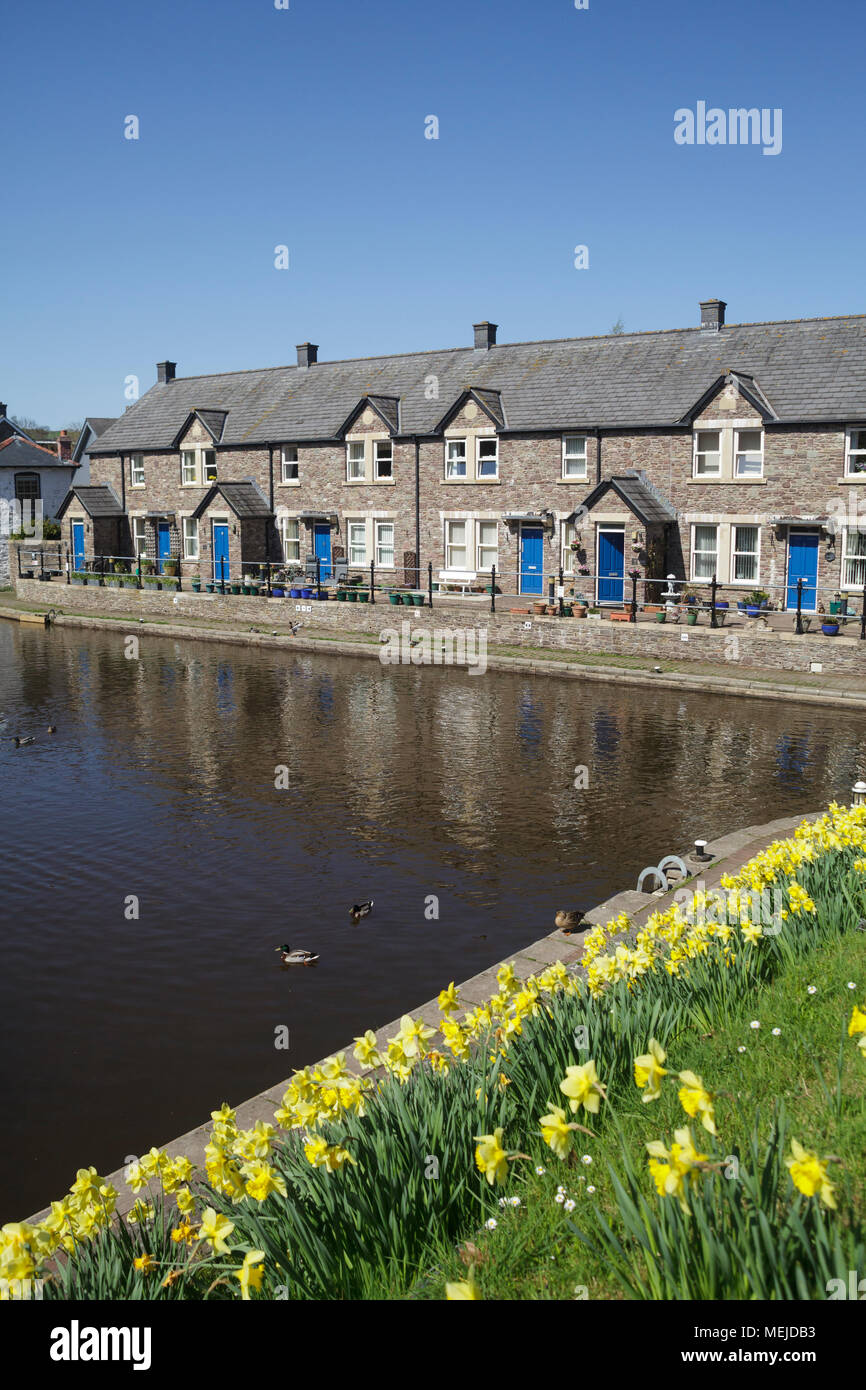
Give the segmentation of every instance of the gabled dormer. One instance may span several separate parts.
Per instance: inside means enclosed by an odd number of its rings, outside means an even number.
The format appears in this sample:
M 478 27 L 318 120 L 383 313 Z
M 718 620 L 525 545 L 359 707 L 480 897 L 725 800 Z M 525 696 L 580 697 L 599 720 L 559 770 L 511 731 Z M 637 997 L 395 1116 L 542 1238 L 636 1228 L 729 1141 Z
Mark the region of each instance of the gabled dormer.
M 361 398 L 337 431 L 337 437 L 344 438 L 346 445 L 346 482 L 350 484 L 378 483 L 388 485 L 394 482 L 394 438 L 400 429 L 400 402 L 398 397 L 370 394 Z
M 744 372 L 727 371 L 715 381 L 678 423 L 691 425 L 693 434 L 692 481 L 704 483 L 762 483 L 764 479 L 764 426 L 778 418 L 765 394 L 752 375 Z
M 217 481 L 217 458 L 215 446 L 222 441 L 228 411 L 212 407 L 192 409 L 173 439 L 173 448 L 180 450 L 180 481 L 182 486 L 199 488 L 213 484 Z
M 695 420 L 709 412 L 732 416 L 757 415 L 763 423 L 773 422 L 778 418 L 767 398 L 751 374 L 738 371 L 728 371 L 717 378 L 681 418 L 677 423 L 684 425 L 694 424 Z
M 393 436 L 399 433 L 400 421 L 400 402 L 399 397 L 380 395 L 366 395 L 360 399 L 337 430 L 337 437 L 344 438 L 354 433 L 386 430 L 389 435 Z
M 493 425 L 497 430 L 505 428 L 506 422 L 500 391 L 491 388 L 471 387 L 463 390 L 434 427 L 434 433 L 443 433 L 455 426 L 459 427 L 465 423 L 472 427 L 477 423 Z M 478 421 L 479 411 L 486 420 Z

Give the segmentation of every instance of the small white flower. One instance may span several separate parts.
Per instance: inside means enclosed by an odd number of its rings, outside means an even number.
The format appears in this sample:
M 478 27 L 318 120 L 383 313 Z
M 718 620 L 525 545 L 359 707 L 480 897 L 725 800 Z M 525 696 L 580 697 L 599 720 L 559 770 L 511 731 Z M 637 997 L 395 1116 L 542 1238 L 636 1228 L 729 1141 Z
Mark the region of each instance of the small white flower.
M 772 1029 L 772 1036 L 781 1036 L 781 1029 L 777 1027 Z
M 544 1175 L 547 1170 L 542 1166 L 538 1165 L 535 1169 L 536 1175 Z
M 588 1154 L 584 1154 L 581 1161 L 586 1165 L 590 1165 L 593 1161 L 591 1156 Z
M 491 1217 L 486 1221 L 485 1225 L 487 1229 L 491 1231 L 497 1228 L 498 1223 L 497 1223 L 496 1219 Z
M 576 1204 L 573 1199 L 567 1199 L 564 1204 L 564 1211 L 570 1212 L 574 1210 Z
M 521 1199 L 515 1195 L 508 1199 L 509 1204 L 513 1207 L 519 1207 L 521 1204 Z
M 505 1197 L 501 1197 L 498 1202 L 500 1208 L 504 1208 L 508 1203 L 509 1199 Z
M 756 1030 L 760 1028 L 760 1021 L 755 1020 L 750 1023 L 750 1029 Z
M 555 1197 L 555 1201 L 560 1204 L 564 1203 L 566 1199 L 565 1194 L 561 1192 L 557 1192 Z
M 557 1188 L 557 1194 L 566 1194 L 566 1189 L 564 1185 L 559 1185 Z
M 855 990 L 857 987 L 855 982 L 849 981 L 847 984 L 847 988 L 850 990 Z
M 815 994 L 817 991 L 817 987 L 813 985 L 809 985 L 807 988 L 807 993 L 811 995 Z
M 596 1187 L 593 1185 L 588 1185 L 586 1189 L 587 1193 L 591 1195 L 596 1192 Z
M 741 1045 L 737 1048 L 739 1053 L 743 1053 L 747 1050 L 746 1049 L 745 1045 Z

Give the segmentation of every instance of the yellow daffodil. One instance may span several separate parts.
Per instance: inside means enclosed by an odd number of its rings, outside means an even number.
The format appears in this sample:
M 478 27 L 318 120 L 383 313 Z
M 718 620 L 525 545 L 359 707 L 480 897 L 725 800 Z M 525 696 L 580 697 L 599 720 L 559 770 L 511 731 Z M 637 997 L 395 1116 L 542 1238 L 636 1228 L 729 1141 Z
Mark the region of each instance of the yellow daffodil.
M 854 1006 L 848 1028 L 848 1036 L 852 1037 L 856 1035 L 866 1033 L 866 1003 L 862 1006 Z
M 508 1165 L 506 1152 L 502 1147 L 503 1128 L 497 1128 L 492 1135 L 477 1136 L 476 1163 L 480 1171 L 491 1186 L 497 1183 L 502 1184 L 506 1180 Z
M 239 1270 L 234 1271 L 235 1276 L 241 1284 L 241 1296 L 243 1301 L 250 1301 L 250 1287 L 258 1291 L 261 1287 L 264 1271 L 262 1263 L 265 1259 L 265 1251 L 255 1249 L 247 1253 Z
M 582 1106 L 591 1114 L 598 1113 L 602 1091 L 599 1084 L 594 1059 L 580 1066 L 567 1066 L 565 1079 L 560 1082 L 560 1090 L 568 1097 L 572 1113 L 577 1113 Z
M 542 1136 L 545 1142 L 561 1160 L 565 1160 L 572 1149 L 574 1125 L 567 1122 L 565 1112 L 561 1107 L 551 1106 L 551 1112 L 541 1117 L 539 1122 Z
M 371 1030 L 367 1030 L 363 1035 L 354 1039 L 356 1045 L 353 1052 L 354 1057 L 361 1063 L 362 1067 L 374 1068 L 380 1066 L 382 1060 L 377 1047 L 377 1041 L 375 1033 Z
M 482 1301 L 482 1295 L 475 1281 L 474 1269 L 471 1269 L 467 1281 L 451 1282 L 446 1282 L 446 1301 Z
M 447 988 L 440 991 L 438 998 L 438 1007 L 441 1012 L 446 1015 L 452 1014 L 458 1006 L 458 1000 L 459 992 L 453 980 Z
M 235 1229 L 234 1223 L 211 1207 L 206 1207 L 203 1212 L 199 1228 L 198 1239 L 208 1243 L 215 1254 L 229 1254 L 229 1248 L 226 1242 L 228 1237 Z
M 146 1275 L 157 1266 L 156 1258 L 149 1254 L 145 1254 L 137 1257 L 133 1260 L 133 1267 Z
M 703 1126 L 711 1135 L 716 1135 L 713 1098 L 710 1092 L 706 1090 L 700 1077 L 691 1071 L 687 1070 L 679 1073 L 679 1080 L 683 1083 L 678 1093 L 680 1103 L 687 1114 L 692 1118 L 699 1116 Z
M 648 1052 L 634 1060 L 634 1073 L 636 1086 L 644 1091 L 642 1101 L 646 1103 L 656 1100 L 661 1094 L 661 1079 L 669 1073 L 662 1067 L 666 1059 L 665 1051 L 655 1038 L 651 1038 L 648 1045 Z
M 794 1185 L 800 1192 L 809 1197 L 817 1195 L 822 1203 L 829 1208 L 836 1209 L 834 1186 L 830 1181 L 827 1174 L 828 1160 L 821 1160 L 815 1152 L 805 1150 L 797 1140 L 791 1139 L 791 1155 L 785 1158 L 785 1163 L 789 1170 Z
M 138 1199 L 129 1212 L 127 1218 L 128 1222 L 135 1224 L 140 1224 L 153 1219 L 154 1213 L 154 1203 Z
M 285 1180 L 279 1172 L 263 1160 L 256 1160 L 242 1165 L 242 1171 L 247 1179 L 245 1186 L 247 1193 L 257 1201 L 262 1202 L 275 1191 L 285 1198 L 287 1193 Z

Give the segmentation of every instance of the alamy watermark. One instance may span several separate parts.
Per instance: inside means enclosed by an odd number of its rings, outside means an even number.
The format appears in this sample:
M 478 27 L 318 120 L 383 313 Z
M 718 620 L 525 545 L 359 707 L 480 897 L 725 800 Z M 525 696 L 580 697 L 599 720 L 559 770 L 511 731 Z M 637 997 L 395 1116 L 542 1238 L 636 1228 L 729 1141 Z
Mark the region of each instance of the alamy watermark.
M 782 108 L 728 108 L 709 107 L 702 99 L 696 103 L 696 109 L 680 108 L 674 112 L 674 141 L 681 145 L 761 145 L 763 155 L 778 155 L 782 150 Z
M 427 665 L 466 666 L 470 675 L 483 674 L 487 668 L 487 628 L 425 628 L 413 630 L 410 622 L 403 620 L 400 632 L 392 628 L 381 629 L 380 638 L 380 661 L 382 665 Z

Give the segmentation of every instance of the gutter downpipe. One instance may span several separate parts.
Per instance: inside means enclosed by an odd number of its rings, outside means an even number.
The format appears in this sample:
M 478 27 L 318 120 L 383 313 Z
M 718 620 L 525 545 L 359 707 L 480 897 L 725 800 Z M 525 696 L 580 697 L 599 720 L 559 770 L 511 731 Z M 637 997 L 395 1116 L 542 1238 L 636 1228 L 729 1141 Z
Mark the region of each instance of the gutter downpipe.
M 420 587 L 421 575 L 420 530 L 420 445 L 419 438 L 416 434 L 414 438 L 415 450 L 415 536 L 416 558 L 416 588 Z

